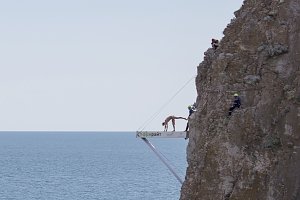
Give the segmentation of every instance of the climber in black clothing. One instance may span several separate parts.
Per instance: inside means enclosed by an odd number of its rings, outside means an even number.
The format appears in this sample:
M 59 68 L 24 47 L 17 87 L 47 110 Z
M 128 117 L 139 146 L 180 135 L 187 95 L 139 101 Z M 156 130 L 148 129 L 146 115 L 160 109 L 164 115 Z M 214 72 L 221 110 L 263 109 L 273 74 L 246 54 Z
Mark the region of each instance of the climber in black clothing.
M 216 50 L 219 46 L 219 41 L 215 39 L 212 39 L 212 40 L 211 44 L 214 49 Z
M 240 108 L 241 104 L 241 101 L 239 96 L 236 92 L 234 95 L 234 100 L 233 104 L 230 108 L 229 111 L 228 116 L 232 116 L 231 115 L 234 109 L 239 108 Z

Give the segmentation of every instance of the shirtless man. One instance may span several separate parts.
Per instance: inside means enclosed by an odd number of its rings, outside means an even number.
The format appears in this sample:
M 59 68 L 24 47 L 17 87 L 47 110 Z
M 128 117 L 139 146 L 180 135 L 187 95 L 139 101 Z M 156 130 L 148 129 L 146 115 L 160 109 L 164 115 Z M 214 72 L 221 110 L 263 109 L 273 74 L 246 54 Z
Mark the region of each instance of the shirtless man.
M 168 116 L 162 124 L 163 127 L 164 125 L 164 131 L 167 131 L 168 129 L 168 122 L 171 121 L 172 121 L 173 129 L 174 132 L 175 130 L 175 119 L 182 119 L 187 120 L 187 118 L 179 117 L 172 116 Z

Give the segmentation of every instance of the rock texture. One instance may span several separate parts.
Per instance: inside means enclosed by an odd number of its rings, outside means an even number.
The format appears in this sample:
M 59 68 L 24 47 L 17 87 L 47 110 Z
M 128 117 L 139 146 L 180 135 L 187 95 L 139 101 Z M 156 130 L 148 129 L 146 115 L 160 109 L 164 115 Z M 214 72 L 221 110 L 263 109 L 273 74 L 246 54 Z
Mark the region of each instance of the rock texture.
M 204 61 L 198 66 L 198 72 L 196 83 L 198 95 L 196 104 L 198 110 L 191 116 L 190 127 L 190 137 L 187 152 L 188 166 L 186 176 L 181 192 L 180 200 L 300 200 L 300 0 L 245 0 L 243 6 L 235 13 L 235 17 L 224 31 L 224 36 L 217 50 L 209 49 L 205 53 Z M 232 96 L 235 92 L 239 93 L 243 104 L 240 109 L 235 110 L 230 118 L 227 117 L 228 110 L 233 100 Z

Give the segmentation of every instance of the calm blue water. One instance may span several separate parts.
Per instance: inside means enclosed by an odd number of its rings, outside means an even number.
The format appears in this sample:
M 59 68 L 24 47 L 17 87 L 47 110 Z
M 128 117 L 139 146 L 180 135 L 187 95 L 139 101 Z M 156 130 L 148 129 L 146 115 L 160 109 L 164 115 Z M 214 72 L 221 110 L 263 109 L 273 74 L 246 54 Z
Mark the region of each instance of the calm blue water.
M 179 199 L 181 186 L 177 180 L 159 160 L 156 156 L 142 140 L 135 138 L 135 133 L 99 133 L 53 132 L 2 132 L 0 135 L 0 200 L 25 200 L 29 199 L 46 200 L 93 200 L 97 199 L 110 200 L 172 200 Z M 171 162 L 176 168 L 180 176 L 184 179 L 186 165 L 186 150 L 187 142 L 183 139 L 152 139 L 151 141 Z

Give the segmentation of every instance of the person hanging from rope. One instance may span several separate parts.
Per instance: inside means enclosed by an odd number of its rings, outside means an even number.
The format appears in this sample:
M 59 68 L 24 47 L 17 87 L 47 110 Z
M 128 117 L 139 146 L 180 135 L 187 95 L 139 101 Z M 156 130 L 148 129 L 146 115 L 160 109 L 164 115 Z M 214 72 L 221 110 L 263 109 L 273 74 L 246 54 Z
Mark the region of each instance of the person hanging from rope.
M 232 105 L 229 110 L 228 116 L 232 116 L 231 115 L 234 109 L 239 108 L 240 108 L 241 104 L 241 100 L 238 94 L 236 92 L 234 95 L 234 100 Z
M 172 121 L 173 129 L 174 132 L 175 130 L 175 120 L 178 119 L 182 119 L 187 120 L 187 118 L 173 116 L 169 116 L 164 120 L 166 121 L 162 122 L 162 126 L 164 126 L 164 131 L 168 131 L 168 122 L 171 121 Z
M 195 104 L 195 102 L 193 105 L 189 105 L 188 107 L 189 113 L 188 120 L 189 120 L 190 116 L 196 111 Z M 189 128 L 189 121 L 188 121 L 186 127 L 185 131 L 187 132 Z

